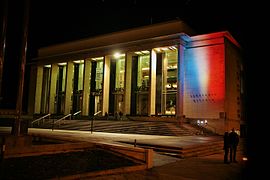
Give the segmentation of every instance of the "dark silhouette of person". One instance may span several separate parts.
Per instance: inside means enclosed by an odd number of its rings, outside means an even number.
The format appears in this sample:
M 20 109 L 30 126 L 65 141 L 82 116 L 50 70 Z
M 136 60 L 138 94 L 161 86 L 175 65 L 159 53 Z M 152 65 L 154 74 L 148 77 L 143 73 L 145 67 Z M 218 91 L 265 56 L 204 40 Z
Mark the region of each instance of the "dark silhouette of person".
M 223 146 L 224 154 L 224 163 L 228 164 L 229 163 L 228 158 L 230 148 L 230 144 L 229 133 L 226 131 L 224 134 L 223 138 L 224 142 Z
M 231 132 L 229 134 L 230 150 L 230 162 L 237 162 L 236 160 L 236 156 L 237 148 L 239 141 L 239 137 L 237 133 L 236 134 L 234 127 Z

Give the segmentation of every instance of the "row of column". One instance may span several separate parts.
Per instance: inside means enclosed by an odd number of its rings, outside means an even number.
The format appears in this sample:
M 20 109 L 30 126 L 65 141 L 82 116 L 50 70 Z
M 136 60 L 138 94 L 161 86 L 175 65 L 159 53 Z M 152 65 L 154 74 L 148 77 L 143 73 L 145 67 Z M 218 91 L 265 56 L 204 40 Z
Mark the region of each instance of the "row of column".
M 176 112 L 176 117 L 182 117 L 183 113 L 183 103 L 184 69 L 183 65 L 184 61 L 184 46 L 180 44 L 178 47 L 178 75 L 177 87 Z M 148 109 L 148 115 L 155 115 L 156 99 L 156 78 L 157 56 L 155 51 L 151 49 L 150 64 L 150 84 Z M 124 103 L 124 114 L 130 114 L 131 99 L 132 59 L 132 53 L 127 52 L 125 57 L 126 61 L 125 66 L 125 80 Z M 81 115 L 87 116 L 89 112 L 89 103 L 90 85 L 91 59 L 85 59 L 84 62 L 83 94 L 82 100 L 82 104 Z M 109 100 L 110 78 L 110 68 L 111 54 L 104 57 L 103 91 L 102 96 L 103 101 L 102 108 L 102 115 L 109 111 Z M 72 89 L 73 65 L 73 61 L 67 61 L 66 76 L 65 95 L 64 106 L 64 114 L 68 114 L 71 112 L 72 104 Z M 49 113 L 53 113 L 55 108 L 55 100 L 57 84 L 58 64 L 54 63 L 55 64 L 51 64 L 51 68 L 50 85 L 49 89 L 50 93 L 49 98 Z M 37 69 L 35 102 L 34 109 L 34 113 L 40 113 L 41 105 L 42 92 L 43 72 L 43 66 L 38 66 Z

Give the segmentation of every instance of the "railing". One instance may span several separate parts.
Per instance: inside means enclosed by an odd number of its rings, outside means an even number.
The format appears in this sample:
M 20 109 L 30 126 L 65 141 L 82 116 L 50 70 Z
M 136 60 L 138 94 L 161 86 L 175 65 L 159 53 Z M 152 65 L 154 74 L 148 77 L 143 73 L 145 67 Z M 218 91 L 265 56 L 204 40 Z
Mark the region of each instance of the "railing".
M 60 122 L 65 119 L 69 117 L 70 121 L 71 120 L 72 114 L 69 114 L 57 120 L 52 123 L 52 131 L 54 129 L 54 125 L 58 123 L 59 123 L 59 127 L 60 126 Z
M 46 117 L 49 117 L 49 121 L 50 119 L 50 115 L 52 114 L 48 114 L 46 115 L 45 115 L 31 122 L 32 126 L 33 126 L 34 123 L 38 122 L 38 126 L 39 124 L 39 123 L 42 119 L 42 124 L 43 124 Z
M 95 113 L 93 118 L 91 120 L 91 135 L 93 131 L 93 122 L 95 117 L 103 111 L 99 111 Z
M 73 117 L 81 113 L 81 109 L 80 111 L 74 113 L 72 116 Z

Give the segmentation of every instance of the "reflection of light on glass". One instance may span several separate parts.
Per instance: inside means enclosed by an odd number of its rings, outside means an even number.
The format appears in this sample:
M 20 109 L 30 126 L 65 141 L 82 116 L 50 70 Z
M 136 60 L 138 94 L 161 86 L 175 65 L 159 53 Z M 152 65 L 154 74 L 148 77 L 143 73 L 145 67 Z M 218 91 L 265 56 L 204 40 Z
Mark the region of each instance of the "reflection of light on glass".
M 84 60 L 74 60 L 76 61 L 72 61 L 75 63 L 84 63 Z
M 148 67 L 144 67 L 146 68 L 142 68 L 142 70 L 149 70 L 151 68 Z
M 122 57 L 126 56 L 124 55 L 126 54 L 120 54 L 119 52 L 115 52 L 117 53 L 113 53 L 115 54 L 113 55 L 116 59 Z
M 171 84 L 167 84 L 166 87 L 167 88 L 171 88 Z
M 92 60 L 103 60 L 103 57 L 95 57 L 97 58 L 92 58 Z
M 68 63 L 64 62 L 63 63 L 59 63 L 57 64 L 61 66 L 62 65 L 66 65 Z
M 163 48 L 161 48 L 161 50 L 166 51 L 169 49 L 166 47 Z
M 119 58 L 120 57 L 120 53 L 118 52 L 117 51 L 114 55 L 115 58 Z
M 147 54 L 151 53 L 148 51 L 142 51 L 142 53 Z
M 52 66 L 50 65 L 44 65 L 44 67 L 50 68 Z
M 140 55 L 144 54 L 143 53 L 139 51 L 137 52 L 135 52 L 135 54 Z

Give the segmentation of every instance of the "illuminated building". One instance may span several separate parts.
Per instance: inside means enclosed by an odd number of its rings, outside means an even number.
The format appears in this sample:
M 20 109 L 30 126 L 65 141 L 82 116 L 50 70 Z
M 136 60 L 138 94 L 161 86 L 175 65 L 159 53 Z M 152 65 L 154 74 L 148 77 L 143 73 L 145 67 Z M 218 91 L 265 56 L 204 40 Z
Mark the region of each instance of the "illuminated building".
M 66 114 L 80 112 L 82 116 L 92 116 L 96 113 L 113 115 L 117 112 L 121 112 L 125 115 L 136 116 L 167 117 L 171 116 L 177 119 L 183 119 L 188 122 L 194 122 L 207 120 L 207 128 L 221 134 L 232 127 L 240 130 L 240 124 L 244 124 L 242 117 L 243 110 L 242 101 L 243 90 L 242 85 L 242 67 L 241 48 L 234 38 L 227 31 L 193 36 L 195 32 L 183 22 L 177 20 L 103 35 L 66 43 L 49 46 L 39 49 L 38 55 L 31 67 L 30 93 L 35 95 L 29 97 L 28 111 L 32 114 Z

